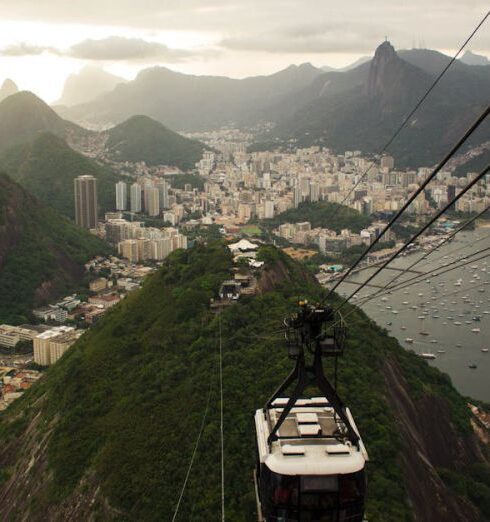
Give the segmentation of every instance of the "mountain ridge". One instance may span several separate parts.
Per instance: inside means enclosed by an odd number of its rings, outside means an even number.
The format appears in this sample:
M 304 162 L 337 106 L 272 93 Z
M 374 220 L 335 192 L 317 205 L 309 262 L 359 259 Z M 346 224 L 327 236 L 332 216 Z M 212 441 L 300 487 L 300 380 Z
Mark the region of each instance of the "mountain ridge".
M 299 264 L 271 246 L 262 246 L 257 256 L 265 262 L 263 274 L 257 274 L 259 295 L 242 299 L 217 317 L 208 311 L 209 299 L 215 296 L 222 281 L 229 278 L 233 267 L 230 253 L 221 241 L 174 252 L 144 285 L 111 310 L 50 369 L 44 379 L 27 391 L 0 419 L 0 471 L 3 475 L 1 515 L 12 520 L 63 520 L 81 512 L 84 518 L 97 515 L 106 520 L 121 519 L 160 520 L 174 512 L 186 469 L 181 462 L 191 456 L 209 395 L 210 403 L 196 459 L 179 515 L 186 521 L 194 513 L 198 520 L 213 520 L 220 511 L 220 429 L 217 334 L 219 321 L 222 332 L 225 440 L 226 515 L 231 520 L 254 520 L 255 502 L 252 477 L 255 439 L 251 416 L 292 367 L 280 338 L 270 334 L 295 307 L 299 295 L 316 302 L 323 292 Z M 416 519 L 422 522 L 447 519 L 448 513 L 456 513 L 461 522 L 475 522 L 483 520 L 474 503 L 452 490 L 441 478 L 444 472 L 471 477 L 472 491 L 488 487 L 469 470 L 475 463 L 486 465 L 477 439 L 472 430 L 466 400 L 457 393 L 446 376 L 400 346 L 361 311 L 353 309 L 346 355 L 339 362 L 339 392 L 351 409 L 370 454 L 367 517 L 378 522 Z M 411 454 L 413 467 L 408 469 L 403 456 Z M 390 386 L 391 375 L 397 375 L 397 386 Z

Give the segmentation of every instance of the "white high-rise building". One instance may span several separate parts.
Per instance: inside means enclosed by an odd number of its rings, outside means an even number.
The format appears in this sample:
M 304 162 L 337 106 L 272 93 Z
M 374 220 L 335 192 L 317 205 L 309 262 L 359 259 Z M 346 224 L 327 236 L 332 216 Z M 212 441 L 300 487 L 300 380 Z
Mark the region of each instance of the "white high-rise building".
M 141 186 L 137 183 L 132 183 L 130 191 L 130 206 L 131 212 L 136 213 L 140 213 L 142 209 L 142 191 Z
M 274 202 L 270 200 L 265 200 L 264 203 L 264 218 L 266 219 L 270 219 L 274 218 Z
M 116 185 L 116 209 L 122 211 L 127 209 L 127 185 L 124 181 L 119 181 Z

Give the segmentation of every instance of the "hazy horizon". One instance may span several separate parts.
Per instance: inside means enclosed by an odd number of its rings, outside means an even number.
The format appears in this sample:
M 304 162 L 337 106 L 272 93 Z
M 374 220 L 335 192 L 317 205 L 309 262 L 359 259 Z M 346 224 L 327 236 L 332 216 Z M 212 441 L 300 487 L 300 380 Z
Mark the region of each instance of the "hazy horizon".
M 162 6 L 155 0 L 143 0 L 136 6 L 132 1 L 89 0 L 82 5 L 73 5 L 57 0 L 50 0 L 39 5 L 32 0 L 3 0 L 0 5 L 0 83 L 10 77 L 21 90 L 30 90 L 49 103 L 59 100 L 66 77 L 89 65 L 95 65 L 126 79 L 133 79 L 141 69 L 161 65 L 183 73 L 221 75 L 236 78 L 274 73 L 292 64 L 311 63 L 317 67 L 327 66 L 341 68 L 374 51 L 386 36 L 397 49 L 420 47 L 438 50 L 446 54 L 453 54 L 471 30 L 482 17 L 487 7 L 482 0 L 467 0 L 450 9 L 440 0 L 424 2 L 417 0 L 407 5 L 394 5 L 386 0 L 375 0 L 367 5 L 357 0 L 341 4 L 316 0 L 306 2 L 269 0 L 265 5 L 254 0 L 234 1 L 213 0 L 177 2 L 171 1 Z M 471 49 L 478 54 L 490 56 L 490 33 L 482 30 L 471 43 Z M 436 23 L 438 30 L 436 35 L 432 30 Z M 377 13 L 376 19 L 372 20 L 372 11 Z

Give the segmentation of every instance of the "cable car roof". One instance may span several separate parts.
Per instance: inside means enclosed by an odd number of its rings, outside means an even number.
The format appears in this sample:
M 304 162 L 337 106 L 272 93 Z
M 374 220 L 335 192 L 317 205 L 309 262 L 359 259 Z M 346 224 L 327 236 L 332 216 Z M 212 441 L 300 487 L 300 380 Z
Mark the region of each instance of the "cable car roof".
M 369 457 L 361 440 L 358 447 L 339 436 L 339 430 L 343 430 L 343 425 L 327 402 L 324 398 L 300 399 L 285 420 L 278 433 L 279 438 L 269 446 L 267 440 L 270 433 L 270 425 L 274 425 L 287 399 L 277 398 L 269 412 L 270 424 L 262 409 L 256 411 L 255 418 L 258 448 L 260 462 L 265 464 L 273 472 L 285 475 L 324 475 L 353 473 L 363 469 Z M 345 409 L 349 420 L 357 433 L 357 429 L 349 410 Z

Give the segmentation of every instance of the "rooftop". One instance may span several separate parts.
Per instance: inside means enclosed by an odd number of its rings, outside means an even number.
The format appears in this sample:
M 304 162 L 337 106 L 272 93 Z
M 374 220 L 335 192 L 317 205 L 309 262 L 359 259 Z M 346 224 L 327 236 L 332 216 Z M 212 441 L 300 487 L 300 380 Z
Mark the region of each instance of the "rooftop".
M 269 411 L 270 417 L 270 425 L 267 420 L 262 409 L 256 411 L 255 421 L 258 438 L 258 446 L 260 461 L 266 463 L 267 467 L 277 473 L 288 475 L 303 474 L 316 475 L 338 473 L 353 473 L 362 469 L 369 458 L 361 440 L 358 448 L 348 441 L 345 428 L 341 421 L 334 415 L 334 411 L 325 398 L 299 399 L 278 432 L 280 438 L 269 446 L 267 440 L 272 427 L 277 421 L 288 399 L 276 399 Z M 349 410 L 347 410 L 347 415 L 356 432 L 358 431 Z

